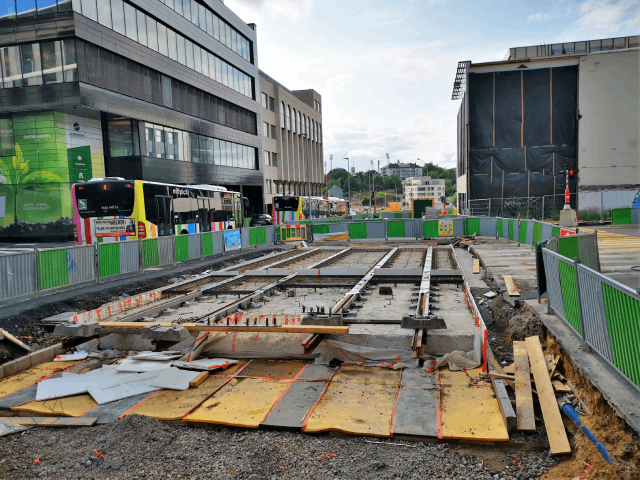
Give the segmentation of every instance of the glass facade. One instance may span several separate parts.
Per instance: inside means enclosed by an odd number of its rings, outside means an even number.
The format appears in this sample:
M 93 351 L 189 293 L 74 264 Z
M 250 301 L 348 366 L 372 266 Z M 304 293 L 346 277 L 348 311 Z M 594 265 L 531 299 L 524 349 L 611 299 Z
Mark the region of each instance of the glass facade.
M 8 88 L 75 81 L 78 79 L 74 40 L 57 40 L 44 42 L 2 47 L 0 49 L 0 85 L 4 88 Z
M 183 36 L 165 25 L 160 23 L 129 4 L 119 0 L 77 0 L 72 4 L 75 11 L 155 51 L 176 61 L 189 68 L 250 98 L 254 98 L 253 93 L 252 77 L 244 73 Z M 197 3 L 191 1 L 189 8 L 194 7 L 198 11 Z M 222 68 L 218 72 L 218 62 Z M 183 3 L 183 7 L 188 4 Z
M 3 0 L 0 3 L 0 20 L 19 18 L 38 15 L 43 15 L 60 12 L 71 11 L 71 0 Z
M 202 4 L 188 0 L 159 0 L 164 4 L 207 33 L 215 39 L 232 50 L 246 60 L 253 63 L 251 57 L 251 42 L 221 18 Z
M 163 126 L 146 123 L 144 124 L 145 132 L 146 156 L 158 158 L 172 159 L 191 162 L 256 170 L 259 169 L 256 159 L 256 148 L 213 138 Z M 120 139 L 122 134 L 118 132 Z
M 622 37 L 587 41 L 563 43 L 537 46 L 511 48 L 505 60 L 514 60 L 526 58 L 534 58 L 540 56 L 551 56 L 571 54 L 581 54 L 615 50 L 629 48 L 635 48 L 640 46 L 640 36 L 634 36 L 630 37 Z

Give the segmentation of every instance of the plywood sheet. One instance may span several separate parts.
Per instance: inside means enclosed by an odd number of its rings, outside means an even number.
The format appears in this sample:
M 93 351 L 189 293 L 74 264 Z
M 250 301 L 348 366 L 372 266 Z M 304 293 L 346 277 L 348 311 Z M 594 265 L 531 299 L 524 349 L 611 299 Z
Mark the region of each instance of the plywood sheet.
M 79 361 L 73 361 L 69 362 L 46 362 L 33 367 L 6 378 L 0 380 L 0 398 L 4 397 L 30 386 L 45 378 L 72 366 L 76 365 Z
M 392 370 L 372 367 L 345 367 L 338 370 L 318 404 L 309 416 L 303 429 L 306 432 L 316 432 L 332 430 L 355 434 L 368 435 L 387 437 L 391 436 L 391 424 L 399 386 L 400 373 Z
M 150 396 L 145 400 L 127 412 L 127 415 L 134 414 L 152 417 L 161 420 L 177 420 L 181 419 L 199 405 L 210 397 L 231 379 L 229 377 L 219 376 L 211 376 L 196 388 L 191 388 L 185 391 L 176 391 L 164 390 Z
M 515 341 L 513 344 L 514 355 L 515 375 L 516 410 L 517 416 L 517 429 L 521 431 L 536 432 L 530 374 L 529 363 L 529 359 L 527 351 L 526 343 L 522 341 Z
M 260 378 L 234 378 L 192 413 L 186 416 L 184 420 L 190 422 L 200 422 L 252 428 L 257 428 L 267 415 L 272 407 L 288 386 L 288 383 L 280 380 Z
M 486 387 L 477 387 L 469 386 L 467 377 L 464 372 L 452 372 L 443 369 L 440 373 L 441 393 L 441 426 L 443 439 L 483 440 L 488 441 L 508 441 L 509 437 L 497 400 L 490 385 Z M 481 373 L 480 369 L 469 370 L 470 376 L 475 378 Z
M 23 412 L 28 412 L 40 414 L 65 416 L 70 417 L 80 417 L 89 410 L 97 406 L 97 404 L 89 394 L 83 394 L 68 397 L 39 401 L 32 401 L 22 405 L 10 408 L 12 411 Z
M 261 360 L 253 360 L 239 375 L 241 376 L 256 377 L 277 378 L 282 379 L 295 377 L 307 364 L 306 362 L 298 361 L 283 361 Z

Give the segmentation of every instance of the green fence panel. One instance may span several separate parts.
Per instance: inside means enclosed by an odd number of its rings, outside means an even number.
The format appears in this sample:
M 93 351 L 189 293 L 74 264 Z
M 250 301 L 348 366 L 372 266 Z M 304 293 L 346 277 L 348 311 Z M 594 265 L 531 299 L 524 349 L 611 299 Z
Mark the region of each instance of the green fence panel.
M 259 245 L 265 245 L 267 242 L 267 228 L 265 227 L 258 227 L 257 232 L 257 241 Z
M 189 250 L 188 243 L 189 239 L 187 235 L 175 236 L 175 258 L 176 262 L 184 261 L 189 259 Z
M 99 245 L 99 273 L 101 278 L 109 276 L 120 274 L 120 243 L 110 243 L 106 244 L 104 243 Z
M 498 218 L 497 221 L 497 228 L 498 236 L 499 238 L 503 238 L 504 235 L 503 222 L 501 218 Z
M 203 256 L 206 256 L 213 255 L 214 251 L 213 246 L 213 234 L 211 233 L 206 233 L 202 235 L 202 248 Z
M 628 209 L 612 209 L 612 225 L 623 225 L 632 224 L 632 211 L 629 207 Z
M 277 224 L 275 233 L 276 235 L 276 242 L 280 242 L 282 241 L 281 234 L 281 228 L 279 224 L 278 226 Z
M 394 218 L 399 219 L 403 218 L 402 217 L 402 213 L 400 212 L 394 214 Z
M 558 242 L 558 253 L 571 260 L 575 258 L 580 258 L 579 251 L 579 237 L 571 235 L 571 236 L 559 237 Z
M 508 223 L 508 239 L 512 241 L 514 241 L 514 229 L 513 220 L 509 220 Z
M 520 223 L 519 236 L 519 243 L 522 244 L 526 244 L 527 242 L 527 235 L 529 226 L 529 222 L 527 221 L 521 221 Z
M 533 227 L 533 242 L 541 242 L 542 236 L 542 223 L 536 222 L 534 222 Z
M 61 249 L 59 250 L 51 250 L 39 251 L 38 258 L 39 288 L 42 290 L 67 285 L 69 284 L 68 267 L 68 249 Z
M 251 228 L 250 230 L 249 228 L 249 246 L 253 246 L 257 245 L 257 231 L 255 228 Z
M 553 226 L 552 229 L 552 236 L 560 236 L 560 228 L 555 226 Z
M 156 239 L 152 239 L 148 240 L 142 241 L 143 269 L 155 267 L 159 265 L 158 240 Z
M 563 301 L 566 321 L 580 334 L 582 334 L 581 327 L 577 290 L 575 267 L 573 264 L 569 264 L 563 261 L 558 261 L 562 297 Z
M 480 219 L 476 219 L 468 218 L 469 219 L 465 219 L 464 230 L 465 235 L 472 235 L 475 233 L 480 236 L 481 221 Z
M 400 237 L 405 237 L 405 221 L 391 221 L 387 223 L 387 235 L 389 238 Z
M 367 239 L 367 224 L 363 222 L 364 223 L 353 223 L 349 224 L 349 239 Z
M 603 284 L 603 290 L 606 316 L 610 337 L 614 363 L 621 371 L 637 385 L 640 387 L 640 302 L 607 284 Z
M 318 225 L 313 225 L 313 233 L 316 234 L 328 234 L 329 232 L 329 225 L 325 224 L 316 224 Z
M 427 238 L 438 238 L 439 236 L 439 228 L 438 221 L 436 220 L 429 220 L 424 222 L 424 237 Z

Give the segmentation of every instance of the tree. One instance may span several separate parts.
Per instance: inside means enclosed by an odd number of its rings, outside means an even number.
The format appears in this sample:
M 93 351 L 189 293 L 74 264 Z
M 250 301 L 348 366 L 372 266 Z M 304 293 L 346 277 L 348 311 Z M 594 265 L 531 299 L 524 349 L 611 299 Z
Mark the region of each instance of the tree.
M 452 198 L 452 203 L 455 205 L 457 205 L 457 193 L 454 193 L 451 198 Z
M 0 159 L 0 182 L 8 186 L 12 193 L 14 212 L 14 224 L 18 224 L 18 196 L 24 190 L 30 188 L 36 188 L 36 185 L 41 184 L 62 183 L 63 179 L 57 175 L 44 171 L 40 171 L 29 173 L 29 160 L 24 161 L 20 146 L 15 145 L 16 155 L 12 157 L 12 166 L 5 165 Z
M 328 188 L 326 187 L 322 187 L 322 196 L 324 197 L 328 196 Z
M 342 180 L 338 178 L 339 179 L 331 179 L 328 184 L 328 188 L 330 188 L 336 185 L 342 188 Z
M 370 200 L 369 201 L 369 196 L 363 196 L 361 201 L 361 205 L 365 206 L 369 206 Z

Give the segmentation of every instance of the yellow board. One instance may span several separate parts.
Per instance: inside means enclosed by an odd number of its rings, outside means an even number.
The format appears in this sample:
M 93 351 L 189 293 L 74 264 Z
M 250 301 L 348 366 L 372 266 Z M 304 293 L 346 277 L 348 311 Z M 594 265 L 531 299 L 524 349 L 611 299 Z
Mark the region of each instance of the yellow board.
M 308 362 L 298 361 L 283 361 L 261 360 L 253 360 L 249 365 L 236 375 L 243 377 L 263 377 L 275 379 L 293 379 Z
M 308 420 L 303 429 L 304 432 L 318 432 L 332 430 L 355 434 L 390 437 L 393 413 L 399 386 L 400 372 L 387 369 L 371 367 L 344 367 L 339 370 L 333 378 L 317 406 L 309 415 Z
M 223 386 L 226 382 L 230 381 L 230 377 L 220 376 L 211 376 L 196 388 L 190 388 L 184 391 L 164 390 L 148 398 L 127 412 L 127 415 L 134 414 L 146 416 L 162 420 L 179 420 L 189 413 L 201 403 L 206 400 Z
M 289 385 L 289 382 L 280 380 L 256 378 L 234 378 L 212 397 L 183 420 L 190 422 L 212 423 L 239 427 L 258 428 L 261 422 L 266 418 L 272 407 Z
M 67 362 L 46 362 L 30 368 L 26 370 L 6 378 L 0 380 L 0 398 L 7 396 L 34 384 L 58 372 L 66 369 L 79 363 L 79 361 L 69 361 Z
M 71 417 L 80 417 L 89 410 L 97 406 L 97 404 L 89 394 L 82 394 L 73 396 L 42 401 L 32 401 L 22 405 L 10 408 L 13 411 L 24 412 Z
M 448 219 L 444 220 L 439 220 L 438 222 L 439 232 L 439 236 L 442 237 L 453 236 L 454 234 L 453 221 L 452 219 Z
M 487 441 L 509 441 L 509 436 L 500 411 L 497 399 L 493 397 L 494 393 L 490 383 L 488 387 L 476 386 L 478 387 L 469 386 L 467 377 L 464 372 L 454 372 L 441 370 L 440 374 L 441 396 L 441 417 L 442 439 L 482 440 Z M 468 371 L 470 377 L 477 378 L 481 373 L 481 368 Z

